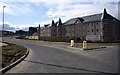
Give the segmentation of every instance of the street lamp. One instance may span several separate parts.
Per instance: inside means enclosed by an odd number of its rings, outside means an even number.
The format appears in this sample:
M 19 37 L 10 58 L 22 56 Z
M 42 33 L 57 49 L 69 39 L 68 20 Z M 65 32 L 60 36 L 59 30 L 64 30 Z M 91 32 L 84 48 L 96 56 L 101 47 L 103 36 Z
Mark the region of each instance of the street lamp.
M 40 40 L 40 25 L 39 23 L 38 32 L 38 40 Z
M 3 30 L 2 34 L 3 40 L 4 43 L 4 8 L 7 6 L 3 6 L 3 27 L 2 32 Z

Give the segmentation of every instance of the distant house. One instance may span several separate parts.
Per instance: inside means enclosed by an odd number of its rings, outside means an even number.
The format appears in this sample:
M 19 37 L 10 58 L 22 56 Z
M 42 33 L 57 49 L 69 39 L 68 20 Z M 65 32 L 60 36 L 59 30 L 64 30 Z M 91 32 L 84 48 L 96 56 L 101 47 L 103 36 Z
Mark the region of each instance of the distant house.
M 4 33 L 1 29 L 0 32 L 0 37 L 4 36 L 2 35 L 7 36 L 11 36 L 15 34 L 15 33 L 11 31 L 6 31 L 5 29 Z
M 37 33 L 37 27 L 29 27 L 29 32 L 28 30 L 29 34 L 29 35 L 33 35 L 36 31 Z
M 60 37 L 64 37 L 65 35 L 65 29 L 62 22 L 60 18 L 59 19 L 57 26 L 57 36 Z
M 14 33 L 17 35 L 23 36 L 24 35 L 28 35 L 28 32 L 26 31 L 20 30 L 18 30 Z
M 49 25 L 51 24 L 46 24 L 48 25 L 44 25 L 44 27 L 41 27 L 40 30 L 40 36 L 43 37 L 51 37 L 51 27 Z
M 53 19 L 51 24 L 44 25 L 44 27 L 41 27 L 40 30 L 40 36 L 47 37 L 53 37 L 57 36 L 57 22 L 55 23 Z

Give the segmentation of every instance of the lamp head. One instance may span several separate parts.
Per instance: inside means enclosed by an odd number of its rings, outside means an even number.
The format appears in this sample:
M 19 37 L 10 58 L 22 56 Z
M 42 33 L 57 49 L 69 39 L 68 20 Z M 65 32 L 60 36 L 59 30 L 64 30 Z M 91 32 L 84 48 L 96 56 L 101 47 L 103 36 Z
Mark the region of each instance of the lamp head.
M 3 6 L 4 9 L 6 6 Z

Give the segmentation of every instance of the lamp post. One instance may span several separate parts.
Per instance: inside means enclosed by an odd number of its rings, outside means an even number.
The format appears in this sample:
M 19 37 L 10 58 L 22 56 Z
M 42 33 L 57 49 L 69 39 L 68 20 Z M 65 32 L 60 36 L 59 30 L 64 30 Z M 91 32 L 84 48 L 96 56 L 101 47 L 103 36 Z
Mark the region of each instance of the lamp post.
M 7 6 L 3 6 L 3 26 L 2 30 L 3 32 L 2 33 L 3 41 L 4 43 L 4 8 Z
M 40 40 L 40 25 L 39 23 L 38 32 L 38 40 Z

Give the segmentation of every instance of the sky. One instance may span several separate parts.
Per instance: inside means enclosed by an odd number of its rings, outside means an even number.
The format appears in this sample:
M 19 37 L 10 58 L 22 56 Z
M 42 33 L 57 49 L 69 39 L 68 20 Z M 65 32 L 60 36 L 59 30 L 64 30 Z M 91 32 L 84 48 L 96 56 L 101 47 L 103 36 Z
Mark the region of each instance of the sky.
M 2 22 L 3 6 L 6 6 L 6 8 L 4 8 L 5 14 L 4 12 L 5 18 L 5 30 L 15 31 L 20 29 L 25 30 L 27 31 L 29 27 L 36 27 L 40 24 L 42 26 L 44 26 L 44 24 L 48 24 L 52 22 L 52 20 L 57 21 L 58 21 L 60 17 L 63 23 L 64 22 L 72 18 L 85 16 L 95 14 L 102 13 L 104 8 L 106 8 L 108 13 L 117 18 L 118 18 L 118 4 L 119 0 L 86 0 L 53 0 L 8 0 L 1 0 L 0 3 L 0 29 L 2 29 Z

